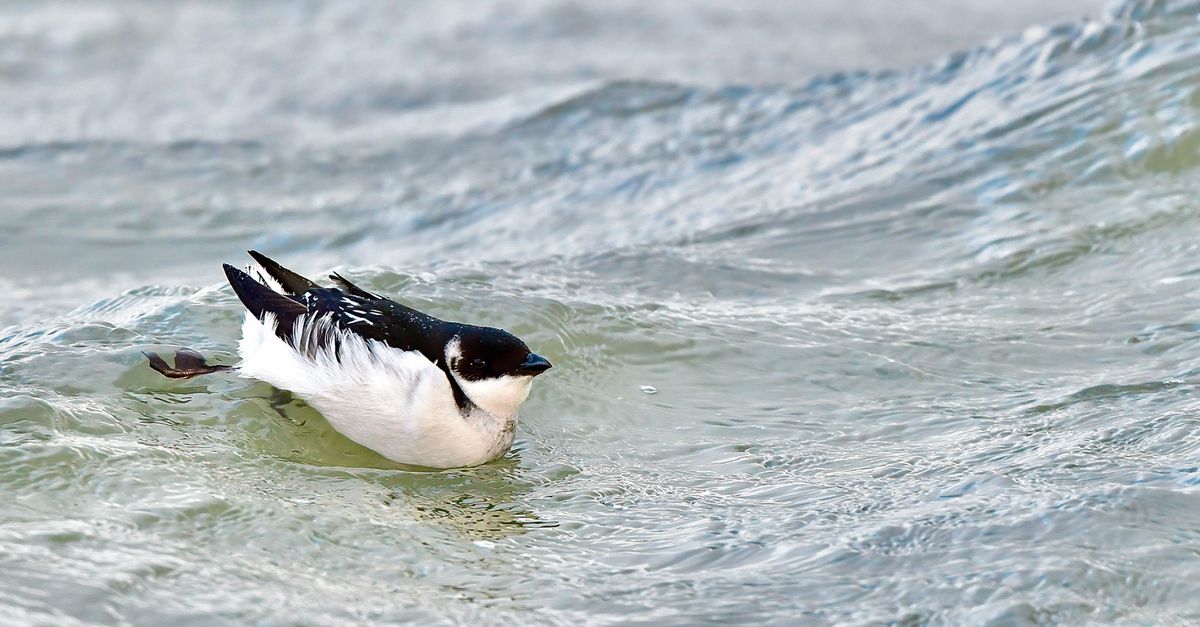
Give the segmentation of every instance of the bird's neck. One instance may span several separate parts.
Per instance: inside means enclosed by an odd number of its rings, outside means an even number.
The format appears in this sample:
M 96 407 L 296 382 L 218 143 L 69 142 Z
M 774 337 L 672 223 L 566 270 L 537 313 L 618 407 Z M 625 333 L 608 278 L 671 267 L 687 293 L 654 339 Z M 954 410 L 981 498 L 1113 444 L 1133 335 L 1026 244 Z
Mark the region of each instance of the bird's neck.
M 501 416 L 488 412 L 470 402 L 468 407 L 464 414 L 465 421 L 473 427 L 490 446 L 492 451 L 492 459 L 499 457 L 505 453 L 511 446 L 515 436 L 517 417 L 516 413 L 506 416 Z

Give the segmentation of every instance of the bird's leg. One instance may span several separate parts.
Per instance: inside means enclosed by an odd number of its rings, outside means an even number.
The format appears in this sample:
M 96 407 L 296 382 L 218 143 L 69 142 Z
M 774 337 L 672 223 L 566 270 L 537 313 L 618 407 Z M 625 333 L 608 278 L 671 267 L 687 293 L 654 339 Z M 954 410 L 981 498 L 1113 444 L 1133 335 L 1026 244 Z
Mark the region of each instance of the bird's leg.
M 230 370 L 233 366 L 225 365 L 209 365 L 204 357 L 195 351 L 188 349 L 180 349 L 175 352 L 175 367 L 169 366 L 162 357 L 155 353 L 142 351 L 149 360 L 150 367 L 164 376 L 171 378 L 188 378 L 220 371 Z

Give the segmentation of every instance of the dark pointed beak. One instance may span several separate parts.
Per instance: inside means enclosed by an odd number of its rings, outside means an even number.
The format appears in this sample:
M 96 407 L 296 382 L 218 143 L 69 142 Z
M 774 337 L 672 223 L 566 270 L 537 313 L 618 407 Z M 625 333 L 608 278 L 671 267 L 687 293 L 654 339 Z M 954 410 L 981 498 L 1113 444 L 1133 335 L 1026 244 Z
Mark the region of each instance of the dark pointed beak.
M 543 357 L 534 353 L 530 353 L 523 362 L 517 369 L 520 373 L 532 376 L 539 374 L 551 368 L 551 363 Z

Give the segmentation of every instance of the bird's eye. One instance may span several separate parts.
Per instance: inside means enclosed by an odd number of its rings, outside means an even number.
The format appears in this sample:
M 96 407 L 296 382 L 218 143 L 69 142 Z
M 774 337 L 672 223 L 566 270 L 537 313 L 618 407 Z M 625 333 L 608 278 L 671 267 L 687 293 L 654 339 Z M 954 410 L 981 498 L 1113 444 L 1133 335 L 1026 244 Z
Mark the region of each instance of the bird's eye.
M 481 370 L 487 367 L 487 360 L 480 358 L 476 358 L 471 360 L 470 365 L 473 369 L 477 369 Z

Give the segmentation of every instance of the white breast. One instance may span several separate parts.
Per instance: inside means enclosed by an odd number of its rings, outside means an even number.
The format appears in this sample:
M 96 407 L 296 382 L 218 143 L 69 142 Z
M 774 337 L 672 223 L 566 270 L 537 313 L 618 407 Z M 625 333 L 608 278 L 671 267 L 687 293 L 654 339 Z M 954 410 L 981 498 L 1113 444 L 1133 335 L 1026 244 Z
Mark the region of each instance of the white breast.
M 454 400 L 452 391 L 444 373 L 418 351 L 402 351 L 373 340 L 365 340 L 354 334 L 333 330 L 340 335 L 338 355 L 322 347 L 311 356 L 300 353 L 275 335 L 276 320 L 269 314 L 263 322 L 247 313 L 239 349 L 242 360 L 238 371 L 292 392 L 321 412 L 335 429 L 352 440 L 399 463 L 441 468 L 477 465 L 502 456 L 512 444 L 515 428 L 515 416 L 505 421 L 477 409 L 464 417 Z M 319 331 L 329 331 L 327 321 L 321 320 L 314 324 L 306 315 L 298 318 L 295 338 L 308 337 Z

